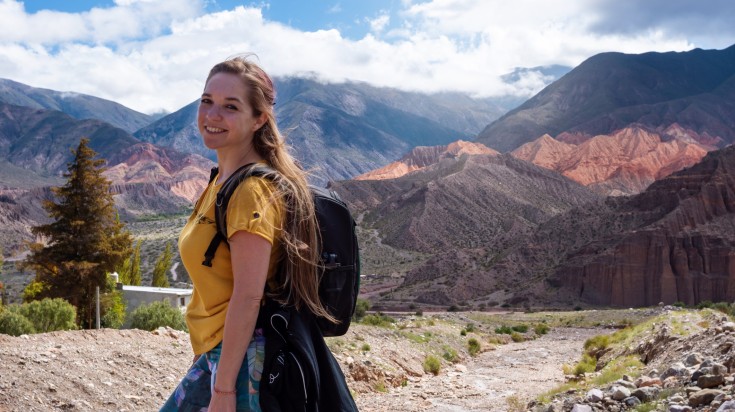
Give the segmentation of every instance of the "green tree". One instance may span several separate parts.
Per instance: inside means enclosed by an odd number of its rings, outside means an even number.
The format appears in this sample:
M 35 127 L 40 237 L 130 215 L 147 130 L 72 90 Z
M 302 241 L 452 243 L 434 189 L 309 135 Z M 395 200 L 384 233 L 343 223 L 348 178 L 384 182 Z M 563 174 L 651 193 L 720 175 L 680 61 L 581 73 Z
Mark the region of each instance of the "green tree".
M 142 244 L 142 240 L 138 240 L 132 254 L 132 260 L 129 278 L 130 285 L 141 286 L 141 267 L 140 269 L 141 258 L 140 253 Z
M 52 189 L 56 199 L 44 203 L 44 207 L 53 222 L 31 228 L 34 234 L 41 237 L 46 242 L 31 244 L 30 253 L 22 265 L 36 271 L 35 280 L 43 285 L 33 299 L 62 297 L 77 308 L 78 321 L 82 327 L 92 327 L 95 310 L 95 289 L 100 286 L 101 292 L 105 292 L 107 274 L 119 266 L 130 253 L 131 237 L 117 217 L 109 182 L 102 174 L 105 160 L 95 158 L 96 154 L 88 145 L 89 139 L 83 138 L 73 153 L 74 158 L 64 176 L 68 179 L 64 186 Z
M 138 240 L 135 247 L 134 247 L 131 255 L 126 258 L 123 262 L 116 270 L 119 276 L 119 282 L 126 285 L 141 285 L 140 257 L 140 253 L 142 242 L 142 240 Z
M 170 287 L 170 285 L 167 277 L 167 273 L 171 265 L 173 257 L 170 242 L 167 242 L 164 251 L 157 261 L 156 261 L 152 276 L 152 287 Z
M 122 327 L 125 321 L 126 315 L 126 303 L 122 291 L 116 289 L 113 279 L 109 277 L 108 282 L 108 292 L 100 296 L 101 306 L 101 320 L 100 318 L 101 327 L 118 329 Z

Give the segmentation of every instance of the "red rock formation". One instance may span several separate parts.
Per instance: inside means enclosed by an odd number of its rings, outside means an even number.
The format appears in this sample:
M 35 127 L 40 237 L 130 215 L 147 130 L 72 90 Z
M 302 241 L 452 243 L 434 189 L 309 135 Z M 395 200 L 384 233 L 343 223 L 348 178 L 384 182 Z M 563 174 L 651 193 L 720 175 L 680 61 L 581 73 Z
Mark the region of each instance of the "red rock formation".
M 707 152 L 707 148 L 701 145 L 692 137 L 691 133 L 677 126 L 673 126 L 668 129 L 666 135 L 679 137 L 668 140 L 662 139 L 661 134 L 636 126 L 620 130 L 609 136 L 603 135 L 594 137 L 579 144 L 575 145 L 558 141 L 547 135 L 520 147 L 511 153 L 513 156 L 556 171 L 603 194 L 609 195 L 632 194 L 639 193 L 654 181 L 698 162 Z
M 549 281 L 554 285 L 570 288 L 580 299 L 594 304 L 624 306 L 642 306 L 681 301 L 690 304 L 705 301 L 735 301 L 735 146 L 710 153 L 701 163 L 654 183 L 648 190 L 622 204 L 617 213 L 641 216 L 640 221 L 644 222 L 614 237 L 602 238 L 571 254 Z
M 354 180 L 376 180 L 393 179 L 437 163 L 443 158 L 455 158 L 463 154 L 499 154 L 498 152 L 481 144 L 459 140 L 448 145 L 444 146 L 419 146 L 415 148 L 401 159 L 384 167 L 361 175 L 354 178 Z
M 212 162 L 200 156 L 180 153 L 146 143 L 140 143 L 127 148 L 109 161 L 116 164 L 105 171 L 104 175 L 113 183 L 111 188 L 118 206 L 135 215 L 148 213 L 175 212 L 195 201 L 207 185 Z

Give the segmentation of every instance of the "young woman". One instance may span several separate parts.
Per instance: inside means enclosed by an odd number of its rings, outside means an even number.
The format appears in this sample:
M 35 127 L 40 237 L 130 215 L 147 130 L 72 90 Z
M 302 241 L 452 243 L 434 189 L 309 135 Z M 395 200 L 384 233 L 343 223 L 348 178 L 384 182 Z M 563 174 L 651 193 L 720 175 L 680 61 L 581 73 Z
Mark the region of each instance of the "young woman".
M 318 298 L 317 259 L 317 229 L 313 203 L 304 173 L 287 151 L 274 117 L 275 92 L 272 81 L 262 69 L 244 57 L 237 57 L 215 65 L 207 77 L 198 112 L 198 127 L 206 146 L 216 151 L 219 173 L 201 196 L 194 211 L 180 234 L 179 245 L 182 260 L 194 284 L 194 292 L 186 314 L 195 359 L 192 367 L 161 410 L 166 411 L 205 410 L 214 411 L 261 410 L 259 395 L 265 355 L 265 333 L 255 325 L 265 297 L 264 291 L 267 283 L 270 296 L 298 308 L 304 308 L 318 316 L 329 317 Z M 277 172 L 271 177 L 250 177 L 240 184 L 233 194 L 227 209 L 227 244 L 220 244 L 210 267 L 202 264 L 202 257 L 216 232 L 214 216 L 216 195 L 223 182 L 241 166 L 259 162 L 268 165 Z

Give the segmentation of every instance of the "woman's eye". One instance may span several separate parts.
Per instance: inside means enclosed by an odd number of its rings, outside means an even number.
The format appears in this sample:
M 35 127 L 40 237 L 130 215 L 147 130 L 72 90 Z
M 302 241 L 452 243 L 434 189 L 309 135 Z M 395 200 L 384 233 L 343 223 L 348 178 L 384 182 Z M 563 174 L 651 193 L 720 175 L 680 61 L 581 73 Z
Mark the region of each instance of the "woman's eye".
M 238 110 L 237 106 L 233 105 L 226 105 L 225 107 L 230 110 Z
M 210 104 L 212 103 L 211 99 L 207 98 L 202 98 L 200 102 L 200 104 Z

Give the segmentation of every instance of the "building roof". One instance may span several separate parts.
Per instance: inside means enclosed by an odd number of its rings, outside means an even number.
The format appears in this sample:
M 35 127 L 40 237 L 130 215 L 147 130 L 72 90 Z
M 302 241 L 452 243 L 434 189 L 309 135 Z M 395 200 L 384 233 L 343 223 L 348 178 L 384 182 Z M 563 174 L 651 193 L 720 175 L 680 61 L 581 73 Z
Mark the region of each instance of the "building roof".
M 128 291 L 143 292 L 152 293 L 182 295 L 190 295 L 193 293 L 193 289 L 173 288 L 153 287 L 147 286 L 143 286 L 123 285 L 123 291 Z

